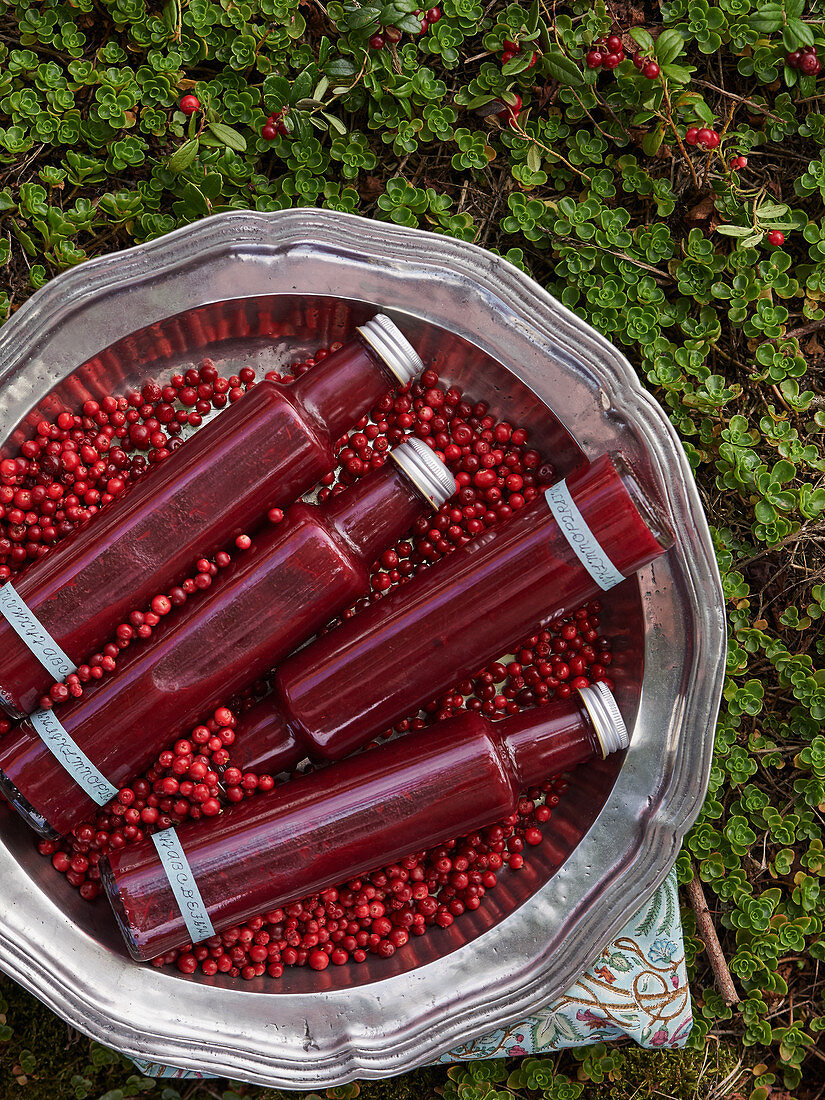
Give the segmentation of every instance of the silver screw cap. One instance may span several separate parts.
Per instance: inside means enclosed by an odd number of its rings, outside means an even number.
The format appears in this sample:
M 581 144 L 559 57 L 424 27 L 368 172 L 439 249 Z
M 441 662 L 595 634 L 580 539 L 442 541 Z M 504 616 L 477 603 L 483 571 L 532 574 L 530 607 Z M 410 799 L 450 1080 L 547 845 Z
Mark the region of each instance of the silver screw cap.
M 431 504 L 436 510 L 457 491 L 457 487 L 454 477 L 447 467 L 423 440 L 414 437 L 407 440 L 390 452 L 391 456 L 419 491 Z
M 424 368 L 423 361 L 410 343 L 390 318 L 380 313 L 356 330 L 381 358 L 387 366 L 398 379 L 400 384 L 404 385 L 413 380 Z
M 583 703 L 587 710 L 602 748 L 604 758 L 616 751 L 627 749 L 629 745 L 629 736 L 614 696 L 605 683 L 597 682 L 587 687 L 578 689 Z

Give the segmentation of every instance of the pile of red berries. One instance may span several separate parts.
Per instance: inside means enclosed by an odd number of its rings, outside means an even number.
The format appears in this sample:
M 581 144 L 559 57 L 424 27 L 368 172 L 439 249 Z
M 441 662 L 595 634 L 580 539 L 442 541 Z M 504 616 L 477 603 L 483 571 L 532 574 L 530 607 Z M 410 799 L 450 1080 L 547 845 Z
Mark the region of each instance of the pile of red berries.
M 815 46 L 807 46 L 800 49 L 787 53 L 786 58 L 786 63 L 789 67 L 798 71 L 805 75 L 818 75 L 821 70 L 821 63 L 818 58 L 817 51 Z
M 607 38 L 596 41 L 591 49 L 586 55 L 585 60 L 588 68 L 595 70 L 601 68 L 613 71 L 625 59 L 625 55 L 621 39 L 618 35 L 613 34 Z
M 714 130 L 707 127 L 698 128 L 693 126 L 687 129 L 685 135 L 685 140 L 688 145 L 699 146 L 710 151 L 720 145 L 720 135 Z
M 162 956 L 154 965 L 175 965 L 183 973 L 227 974 L 249 980 L 264 974 L 280 978 L 285 966 L 304 965 L 317 969 L 391 955 L 414 937 L 449 925 L 466 911 L 477 909 L 504 869 L 522 868 L 526 851 L 542 842 L 542 831 L 568 784 L 559 778 L 523 793 L 516 815 L 477 833 L 413 854 L 397 864 L 252 919 L 209 940 Z M 180 445 L 183 426 L 196 428 L 206 413 L 238 399 L 256 380 L 251 366 L 224 380 L 209 359 L 162 385 L 151 383 L 124 397 L 85 402 L 80 414 L 61 413 L 54 423 L 42 420 L 18 457 L 0 464 L 0 537 L 13 528 L 16 538 L 5 538 L 5 577 L 18 570 Z M 527 430 L 494 418 L 485 402 L 473 402 L 430 369 L 404 391 L 386 395 L 337 447 L 339 467 L 321 481 L 319 499 L 338 492 L 386 460 L 388 449 L 412 433 L 442 453 L 456 477 L 459 493 L 374 563 L 371 593 L 342 615 L 343 619 L 531 502 L 553 479 L 553 469 L 529 443 Z M 140 841 L 155 831 L 183 821 L 218 816 L 225 805 L 264 795 L 276 785 L 273 776 L 242 772 L 231 764 L 236 714 L 254 704 L 267 685 L 259 682 L 159 755 L 156 763 L 92 818 L 59 842 L 39 841 L 39 850 L 88 901 L 100 894 L 98 862 L 107 851 Z M 610 685 L 611 644 L 598 633 L 601 604 L 597 600 L 529 637 L 514 653 L 490 664 L 385 734 L 405 734 L 468 709 L 494 717 L 568 696 L 577 688 L 600 679 Z M 119 651 L 150 636 L 155 625 L 209 585 L 232 556 L 224 551 L 213 560 L 199 559 L 190 579 L 151 600 L 148 609 L 137 609 L 117 629 L 111 642 L 78 669 L 76 680 L 55 686 L 44 704 L 53 705 L 82 693 L 84 683 L 114 670 Z M 269 379 L 290 382 L 340 346 L 335 344 Z M 248 550 L 254 539 L 242 534 L 234 542 L 237 552 Z M 281 508 L 269 513 L 272 524 L 284 519 Z M 93 497 L 102 478 L 107 492 Z M 0 719 L 0 735 L 11 727 Z
M 743 155 L 739 155 L 730 159 L 729 165 L 732 170 L 741 170 L 748 166 L 748 158 Z

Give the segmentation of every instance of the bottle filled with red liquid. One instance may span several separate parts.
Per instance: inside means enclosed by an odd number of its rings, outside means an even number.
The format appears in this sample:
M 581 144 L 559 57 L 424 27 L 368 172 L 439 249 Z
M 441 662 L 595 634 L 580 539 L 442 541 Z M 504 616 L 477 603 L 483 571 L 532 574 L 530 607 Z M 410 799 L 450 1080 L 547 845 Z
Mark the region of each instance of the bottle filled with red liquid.
M 17 719 L 32 712 L 51 684 L 68 676 L 108 639 L 123 618 L 184 577 L 199 557 L 209 557 L 258 520 L 273 506 L 288 506 L 335 466 L 334 443 L 390 389 L 408 383 L 424 367 L 419 356 L 391 320 L 380 314 L 357 330 L 357 335 L 290 385 L 261 381 L 153 469 L 45 555 L 0 588 L 0 705 Z
M 398 541 L 431 506 L 436 509 L 456 491 L 453 475 L 423 440 L 412 438 L 395 449 L 386 463 L 340 493 L 333 493 L 322 504 L 295 503 L 282 522 L 257 536 L 251 549 L 228 567 L 217 584 L 160 626 L 151 643 L 126 653 L 116 675 L 54 711 L 40 709 L 0 740 L 0 790 L 36 830 L 50 839 L 70 831 L 111 798 L 124 783 L 145 769 L 163 748 L 231 695 L 267 673 L 275 664 L 370 589 L 370 568 L 384 550 Z
M 201 941 L 264 910 L 276 908 L 395 861 L 419 849 L 481 829 L 516 812 L 520 792 L 594 757 L 604 757 L 629 745 L 626 730 L 612 693 L 601 682 L 572 696 L 494 723 L 471 711 L 279 786 L 269 795 L 238 805 L 211 822 L 194 822 L 157 833 L 140 844 L 109 853 L 100 863 L 101 879 L 133 958 L 147 960 L 188 943 Z
M 529 633 L 628 578 L 667 549 L 673 539 L 665 520 L 621 455 L 604 455 L 559 482 L 501 526 L 491 528 L 294 655 L 278 668 L 273 693 L 240 718 L 232 751 L 234 765 L 245 771 L 276 773 L 290 768 L 306 756 L 322 760 L 338 760 L 387 730 L 522 641 Z

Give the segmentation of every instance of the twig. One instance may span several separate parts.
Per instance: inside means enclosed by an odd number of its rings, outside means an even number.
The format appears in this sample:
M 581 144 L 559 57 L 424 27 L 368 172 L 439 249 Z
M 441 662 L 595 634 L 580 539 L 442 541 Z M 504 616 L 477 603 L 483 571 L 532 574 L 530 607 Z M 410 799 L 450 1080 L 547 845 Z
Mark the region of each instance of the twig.
M 687 896 L 696 916 L 698 930 L 705 947 L 718 990 L 727 1006 L 731 1007 L 739 1003 L 740 999 L 735 987 L 714 926 L 697 871 L 694 865 L 692 881 L 686 887 Z
M 751 107 L 758 112 L 781 123 L 786 121 L 763 106 L 747 98 L 732 93 L 709 82 L 694 78 L 693 83 L 717 92 L 718 94 L 736 101 L 747 107 Z

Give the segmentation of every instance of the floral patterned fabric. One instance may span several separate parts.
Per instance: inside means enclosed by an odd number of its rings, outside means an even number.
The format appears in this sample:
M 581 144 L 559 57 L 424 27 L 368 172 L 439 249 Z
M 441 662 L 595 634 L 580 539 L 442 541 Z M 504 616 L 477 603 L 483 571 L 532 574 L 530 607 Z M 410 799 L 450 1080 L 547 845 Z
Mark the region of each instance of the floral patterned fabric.
M 439 1061 L 445 1063 L 465 1060 L 521 1056 L 628 1037 L 647 1048 L 678 1048 L 684 1046 L 693 1023 L 675 873 L 671 874 L 619 936 L 600 954 L 585 974 L 559 999 L 520 1023 L 498 1030 L 468 1042 L 445 1054 Z M 149 1076 L 168 1078 L 209 1078 L 212 1074 L 180 1069 L 134 1059 L 137 1069 Z

